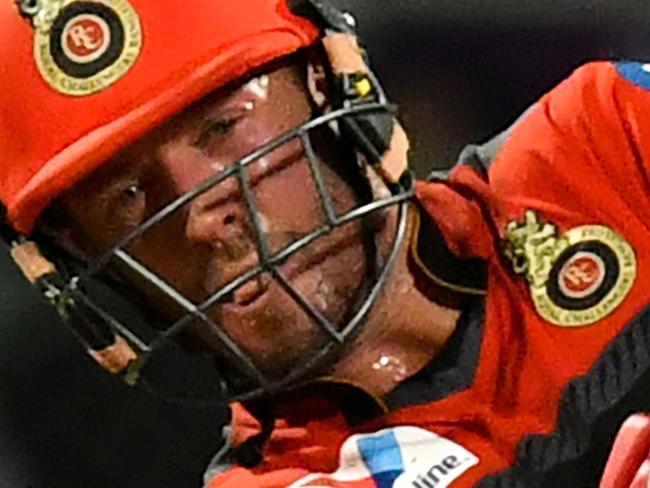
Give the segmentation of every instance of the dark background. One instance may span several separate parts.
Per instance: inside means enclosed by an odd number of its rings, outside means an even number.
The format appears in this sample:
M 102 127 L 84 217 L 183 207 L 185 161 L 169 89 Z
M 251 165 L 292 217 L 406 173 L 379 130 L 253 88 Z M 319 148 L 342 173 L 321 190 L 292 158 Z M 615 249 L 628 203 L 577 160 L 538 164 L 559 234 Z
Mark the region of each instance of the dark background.
M 464 143 L 479 141 L 505 127 L 541 94 L 586 60 L 611 57 L 650 58 L 650 10 L 645 2 L 634 0 L 435 0 L 339 0 L 356 15 L 375 67 L 391 95 L 402 107 L 402 118 L 414 141 L 415 161 L 421 174 L 431 168 L 449 166 Z M 83 355 L 53 315 L 18 276 L 2 248 L 0 260 L 0 488 L 72 488 L 90 486 L 94 488 L 199 487 L 202 470 L 218 446 L 222 413 L 216 410 L 197 410 L 164 404 L 137 390 L 133 391 L 104 374 Z M 586 463 L 602 462 L 596 453 Z

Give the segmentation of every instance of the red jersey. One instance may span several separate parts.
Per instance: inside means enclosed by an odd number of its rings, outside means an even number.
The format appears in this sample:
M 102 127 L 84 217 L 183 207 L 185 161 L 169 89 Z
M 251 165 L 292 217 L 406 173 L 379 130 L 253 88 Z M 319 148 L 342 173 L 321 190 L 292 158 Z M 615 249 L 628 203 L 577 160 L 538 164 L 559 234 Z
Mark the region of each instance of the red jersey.
M 647 391 L 650 372 L 650 317 L 647 310 L 650 283 L 650 64 L 599 62 L 582 67 L 545 96 L 491 146 L 467 151 L 448 179 L 418 183 L 416 194 L 422 228 L 432 224 L 455 260 L 482 265 L 458 281 L 423 258 L 428 243 L 421 233 L 413 248 L 413 260 L 435 285 L 473 294 L 478 276 L 486 276 L 485 296 L 469 304 L 447 354 L 400 387 L 388 401 L 393 410 L 367 424 L 351 427 L 343 412 L 321 401 L 301 411 L 320 412 L 317 416 L 277 421 L 278 433 L 265 445 L 263 462 L 255 469 L 233 468 L 214 476 L 209 488 L 359 487 L 400 488 L 567 486 L 567 465 L 585 481 L 578 486 L 595 486 L 601 466 L 580 464 L 595 443 L 606 455 L 619 422 L 631 412 L 648 408 Z M 234 427 L 247 424 L 238 410 Z

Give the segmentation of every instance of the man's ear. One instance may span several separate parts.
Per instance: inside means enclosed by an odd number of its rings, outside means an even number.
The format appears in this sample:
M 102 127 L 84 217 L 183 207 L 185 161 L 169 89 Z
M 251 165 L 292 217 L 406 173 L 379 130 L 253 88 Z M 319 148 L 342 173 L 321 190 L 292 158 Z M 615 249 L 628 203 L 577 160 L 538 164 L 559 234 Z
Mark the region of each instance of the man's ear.
M 307 87 L 314 107 L 318 112 L 324 113 L 330 107 L 330 96 L 327 70 L 323 60 L 324 53 L 320 50 L 314 49 L 310 49 L 307 54 L 307 58 L 306 69 L 307 69 L 306 78 Z

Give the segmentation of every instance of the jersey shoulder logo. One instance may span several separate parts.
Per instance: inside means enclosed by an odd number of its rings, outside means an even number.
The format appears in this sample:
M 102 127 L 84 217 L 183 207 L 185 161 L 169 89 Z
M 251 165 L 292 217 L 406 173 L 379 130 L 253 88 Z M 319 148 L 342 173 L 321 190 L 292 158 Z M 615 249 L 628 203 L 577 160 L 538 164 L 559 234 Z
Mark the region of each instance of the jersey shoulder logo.
M 622 61 L 614 63 L 619 74 L 626 79 L 636 85 L 645 89 L 650 90 L 650 63 L 645 63 L 634 61 Z
M 45 81 L 54 89 L 67 95 L 76 96 L 90 95 L 106 88 L 124 76 L 136 61 L 142 45 L 142 37 L 139 17 L 127 0 L 18 0 L 18 6 L 21 14 L 29 20 L 35 30 L 34 45 L 34 55 L 38 69 Z
M 637 264 L 634 250 L 624 238 L 608 227 L 597 225 L 579 226 L 561 235 L 554 224 L 542 221 L 535 212 L 526 210 L 523 223 L 515 221 L 508 224 L 503 242 L 503 250 L 515 273 L 525 278 L 529 285 L 536 310 L 544 319 L 553 324 L 568 327 L 593 324 L 610 314 L 620 305 L 631 289 L 636 277 Z
M 352 436 L 343 444 L 340 454 L 340 467 L 336 472 L 329 474 L 312 474 L 291 485 L 289 488 L 432 488 L 444 488 L 470 468 L 478 463 L 479 459 L 465 448 L 448 439 L 417 427 L 406 426 L 386 429 L 374 434 Z

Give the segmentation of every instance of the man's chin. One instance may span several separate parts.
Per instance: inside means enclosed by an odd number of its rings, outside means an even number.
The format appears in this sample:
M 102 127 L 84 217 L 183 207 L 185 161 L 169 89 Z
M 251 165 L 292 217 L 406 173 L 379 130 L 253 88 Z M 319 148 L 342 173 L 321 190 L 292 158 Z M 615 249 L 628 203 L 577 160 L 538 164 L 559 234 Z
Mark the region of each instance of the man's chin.
M 210 315 L 224 331 L 254 362 L 263 371 L 276 378 L 281 377 L 310 360 L 331 338 L 310 316 L 309 312 L 276 280 L 265 274 L 258 279 L 247 282 L 225 302 L 215 306 Z M 324 258 L 305 266 L 299 271 L 289 266 L 285 271 L 291 284 L 311 307 L 328 320 L 334 329 L 341 330 L 360 301 L 358 296 L 365 274 L 365 253 L 361 245 L 338 248 Z
M 229 303 L 219 307 L 219 322 L 227 333 L 254 361 L 262 370 L 276 376 L 289 372 L 295 365 L 308 359 L 323 343 L 325 336 L 309 317 L 302 307 L 296 303 L 278 283 L 273 282 L 267 290 L 250 303 L 243 304 Z M 305 298 L 310 299 L 309 293 Z

